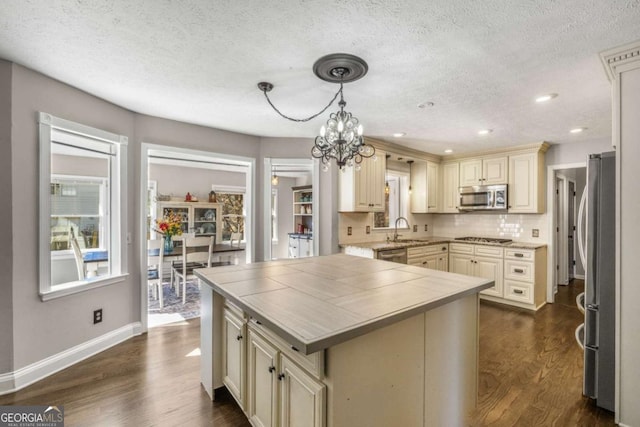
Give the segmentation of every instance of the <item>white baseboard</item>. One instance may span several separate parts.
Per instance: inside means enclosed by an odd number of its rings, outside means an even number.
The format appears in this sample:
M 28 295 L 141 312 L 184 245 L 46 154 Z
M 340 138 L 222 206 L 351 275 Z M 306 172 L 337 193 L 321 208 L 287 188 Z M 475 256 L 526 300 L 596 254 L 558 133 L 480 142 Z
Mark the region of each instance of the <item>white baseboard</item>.
M 57 372 L 105 350 L 132 337 L 142 333 L 142 324 L 139 322 L 134 322 L 86 342 L 73 347 L 17 370 L 9 373 L 0 374 L 0 395 L 11 393 L 21 389 Z
M 585 278 L 585 276 L 583 275 L 574 274 L 574 278 L 577 279 L 584 280 Z

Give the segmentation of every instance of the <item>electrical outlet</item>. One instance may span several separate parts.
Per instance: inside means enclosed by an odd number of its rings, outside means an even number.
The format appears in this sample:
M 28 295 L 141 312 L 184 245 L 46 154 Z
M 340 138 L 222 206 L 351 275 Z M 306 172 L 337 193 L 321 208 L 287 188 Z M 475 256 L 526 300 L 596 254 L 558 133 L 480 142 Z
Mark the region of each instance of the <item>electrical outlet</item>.
M 98 309 L 93 311 L 93 324 L 101 323 L 103 318 L 102 309 Z
M 347 235 L 350 236 L 352 235 L 352 228 L 353 227 L 349 226 L 347 228 Z
M 428 230 L 428 226 L 429 225 L 425 224 L 424 229 L 425 232 L 429 231 Z
M 417 232 L 418 231 L 418 227 L 417 225 L 413 225 L 413 232 Z
M 371 230 L 371 228 L 368 224 L 366 227 L 366 234 L 370 234 Z
M 539 229 L 532 229 L 532 237 L 539 237 Z

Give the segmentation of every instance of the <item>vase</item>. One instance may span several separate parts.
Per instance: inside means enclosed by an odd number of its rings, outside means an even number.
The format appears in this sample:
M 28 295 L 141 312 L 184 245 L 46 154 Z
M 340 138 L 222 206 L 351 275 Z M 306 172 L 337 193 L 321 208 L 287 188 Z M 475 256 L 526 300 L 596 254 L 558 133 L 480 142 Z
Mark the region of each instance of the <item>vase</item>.
M 173 243 L 172 236 L 164 236 L 164 253 L 169 253 L 173 251 Z

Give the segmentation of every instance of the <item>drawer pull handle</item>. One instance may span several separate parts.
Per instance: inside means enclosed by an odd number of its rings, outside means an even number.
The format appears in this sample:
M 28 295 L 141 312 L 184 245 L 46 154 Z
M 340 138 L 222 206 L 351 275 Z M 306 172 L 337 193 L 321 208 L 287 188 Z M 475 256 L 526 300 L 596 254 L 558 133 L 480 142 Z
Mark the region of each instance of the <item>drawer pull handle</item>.
M 522 294 L 525 292 L 519 289 L 515 289 L 512 291 L 516 294 Z
M 442 247 L 442 251 L 446 251 L 448 249 L 446 247 Z
M 284 379 L 285 378 L 285 374 L 282 373 L 278 375 L 278 380 L 280 380 L 280 381 Z
M 515 253 L 514 256 L 519 258 L 523 258 L 524 256 L 524 254 L 520 253 Z
M 518 268 L 514 269 L 514 272 L 517 273 L 524 273 L 524 270 L 522 269 L 516 269 Z
M 242 340 L 243 336 L 241 335 L 237 335 L 236 339 L 239 341 Z
M 275 367 L 274 366 L 270 366 L 268 369 L 269 372 L 272 373 L 275 371 Z

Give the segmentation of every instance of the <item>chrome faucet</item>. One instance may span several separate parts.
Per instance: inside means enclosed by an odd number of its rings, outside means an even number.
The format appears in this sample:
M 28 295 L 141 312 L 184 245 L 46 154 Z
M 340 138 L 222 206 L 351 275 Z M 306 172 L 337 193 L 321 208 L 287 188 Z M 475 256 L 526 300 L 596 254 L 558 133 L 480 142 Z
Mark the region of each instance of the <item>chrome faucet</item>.
M 401 216 L 396 219 L 395 224 L 394 236 L 393 241 L 395 242 L 397 241 L 399 236 L 400 236 L 397 231 L 398 229 L 398 223 L 400 220 L 404 220 L 408 227 L 410 228 L 410 225 L 408 221 L 405 217 L 404 217 Z

